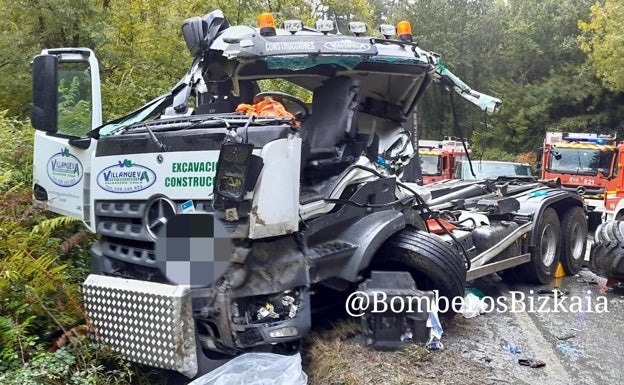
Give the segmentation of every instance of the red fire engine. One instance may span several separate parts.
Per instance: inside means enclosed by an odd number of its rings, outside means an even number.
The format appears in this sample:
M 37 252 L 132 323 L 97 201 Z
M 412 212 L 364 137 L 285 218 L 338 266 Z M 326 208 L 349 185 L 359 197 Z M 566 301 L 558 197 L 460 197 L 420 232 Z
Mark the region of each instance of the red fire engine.
M 421 162 L 421 167 L 423 178 L 423 184 L 427 184 L 453 178 L 454 171 L 457 160 L 466 158 L 467 154 L 461 141 L 446 137 L 443 141 L 431 140 L 419 140 L 419 154 Z M 471 152 L 470 151 L 467 144 L 468 154 Z
M 606 220 L 624 220 L 624 153 L 624 144 L 620 144 L 616 147 L 612 170 L 612 172 L 606 185 L 605 206 Z
M 590 224 L 600 223 L 602 215 L 605 211 L 605 193 L 609 179 L 612 175 L 613 163 L 616 146 L 615 136 L 603 135 L 592 133 L 547 132 L 544 144 L 542 163 L 542 179 L 560 178 L 562 189 L 576 192 L 584 197 L 588 207 Z

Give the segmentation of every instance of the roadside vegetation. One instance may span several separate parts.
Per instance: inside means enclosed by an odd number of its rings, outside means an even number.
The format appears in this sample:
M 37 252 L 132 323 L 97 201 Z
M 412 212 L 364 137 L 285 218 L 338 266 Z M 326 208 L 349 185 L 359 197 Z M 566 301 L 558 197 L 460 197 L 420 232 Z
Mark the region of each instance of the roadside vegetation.
M 32 205 L 31 191 L 32 179 L 32 129 L 27 122 L 8 117 L 6 111 L 0 113 L 0 198 L 0 298 L 0 384 L 115 384 L 128 382 L 131 374 L 129 366 L 102 349 L 94 349 L 85 338 L 85 329 L 82 325 L 83 314 L 80 298 L 80 284 L 88 272 L 87 250 L 93 236 L 83 231 L 80 221 L 50 214 Z M 65 336 L 58 331 L 67 331 Z
M 105 119 L 121 116 L 167 90 L 185 73 L 190 60 L 179 29 L 183 20 L 220 7 L 232 23 L 255 25 L 255 16 L 268 10 L 276 14 L 278 21 L 301 17 L 308 26 L 319 16 L 336 18 L 344 31 L 347 20 L 365 20 L 373 31 L 377 24 L 411 20 L 415 39 L 422 48 L 440 52 L 444 63 L 476 89 L 503 99 L 502 113 L 488 117 L 434 87 L 419 106 L 418 123 L 421 139 L 441 139 L 445 136 L 464 136 L 470 141 L 475 158 L 520 161 L 535 164 L 535 153 L 547 131 L 600 132 L 624 136 L 624 35 L 624 9 L 618 0 L 470 0 L 411 1 L 401 0 L 304 1 L 300 0 L 218 2 L 214 1 L 117 1 L 104 0 L 71 2 L 55 0 L 29 2 L 0 0 L 0 140 L 0 384 L 87 384 L 162 383 L 160 375 L 125 362 L 112 353 L 94 345 L 87 340 L 79 287 L 89 271 L 88 249 L 95 236 L 84 231 L 79 221 L 55 216 L 31 204 L 33 131 L 28 120 L 31 80 L 29 62 L 43 47 L 82 46 L 94 49 L 101 62 Z M 339 375 L 343 384 L 359 383 L 355 374 L 363 371 L 343 359 L 357 355 L 359 362 L 371 361 L 384 374 L 395 370 L 343 342 L 353 334 L 352 325 L 341 325 L 336 335 L 313 336 L 307 359 L 312 384 L 328 384 Z M 417 349 L 395 353 L 396 362 L 426 361 L 429 353 Z M 384 383 L 383 376 L 370 381 Z

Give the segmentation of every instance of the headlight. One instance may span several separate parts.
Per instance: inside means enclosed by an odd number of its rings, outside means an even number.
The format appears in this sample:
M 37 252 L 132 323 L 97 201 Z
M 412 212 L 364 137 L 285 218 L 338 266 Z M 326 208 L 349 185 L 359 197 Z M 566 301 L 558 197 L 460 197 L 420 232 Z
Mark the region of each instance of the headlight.
M 283 327 L 285 328 L 281 328 L 273 330 L 269 332 L 269 336 L 272 338 L 289 337 L 297 336 L 298 332 L 297 328 L 293 327 Z

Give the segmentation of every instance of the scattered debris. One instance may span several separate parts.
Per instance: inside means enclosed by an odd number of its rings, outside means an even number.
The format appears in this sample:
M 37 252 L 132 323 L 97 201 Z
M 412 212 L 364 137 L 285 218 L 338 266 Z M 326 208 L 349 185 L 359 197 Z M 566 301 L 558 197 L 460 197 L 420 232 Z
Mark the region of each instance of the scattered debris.
M 532 368 L 538 368 L 546 366 L 546 362 L 542 360 L 530 359 L 520 359 L 519 358 L 518 363 L 523 366 L 528 366 Z
M 607 283 L 608 279 L 600 276 L 595 273 L 587 269 L 583 269 L 576 275 L 580 278 L 578 282 L 582 282 L 590 284 L 596 284 L 600 287 L 607 287 Z
M 567 344 L 563 343 L 558 343 L 556 346 L 558 350 L 568 355 L 582 355 L 583 353 L 582 351 Z
M 472 318 L 476 317 L 485 312 L 485 308 L 484 304 L 479 296 L 470 292 L 464 297 L 464 300 L 461 308 L 459 312 L 465 318 Z
M 218 368 L 192 381 L 189 385 L 209 385 L 232 384 L 261 385 L 306 385 L 309 380 L 301 365 L 301 356 L 298 354 L 288 356 L 270 353 L 247 353 L 236 357 Z
M 565 290 L 564 291 L 557 289 L 559 288 L 555 288 L 553 289 L 540 289 L 538 292 L 539 295 L 547 295 L 555 297 L 563 297 L 569 294 L 569 291 Z
M 558 340 L 567 340 L 576 337 L 576 334 L 572 333 L 567 333 L 569 334 L 565 334 L 558 336 L 557 337 Z
M 441 350 L 445 348 L 440 340 L 443 333 L 443 330 L 440 324 L 437 312 L 437 309 L 431 309 L 433 310 L 429 313 L 429 317 L 426 324 L 429 329 L 430 327 L 430 337 L 428 342 L 426 345 L 427 349 L 434 350 Z
M 383 311 L 376 310 L 372 308 L 365 308 L 360 319 L 361 328 L 366 340 L 366 344 L 378 350 L 394 350 L 402 347 L 404 343 L 410 343 L 426 345 L 430 349 L 443 349 L 440 341 L 442 330 L 437 314 L 437 308 L 434 299 L 434 292 L 417 290 L 413 277 L 407 272 L 396 272 L 372 271 L 371 277 L 359 285 L 359 294 L 372 304 L 379 292 L 383 292 L 387 296 L 377 304 Z M 393 304 L 389 302 L 388 298 L 399 299 L 408 305 L 403 307 L 397 312 L 393 310 Z M 409 313 L 407 308 L 412 309 Z
M 522 353 L 521 349 L 518 347 L 514 345 L 505 345 L 505 347 L 504 347 L 507 352 L 513 354 L 518 354 Z

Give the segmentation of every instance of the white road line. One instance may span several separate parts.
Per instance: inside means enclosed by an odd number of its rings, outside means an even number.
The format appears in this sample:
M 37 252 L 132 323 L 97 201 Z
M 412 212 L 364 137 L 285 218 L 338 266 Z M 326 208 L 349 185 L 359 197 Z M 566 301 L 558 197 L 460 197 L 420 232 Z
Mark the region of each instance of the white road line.
M 543 368 L 548 377 L 548 381 L 543 382 L 550 385 L 561 384 L 570 384 L 575 383 L 569 377 L 567 371 L 561 363 L 551 343 L 546 340 L 529 315 L 523 311 L 512 312 L 521 329 L 525 333 L 527 341 L 531 341 L 531 350 L 535 352 L 535 358 L 544 360 L 547 365 Z M 509 290 L 506 286 L 504 295 L 509 296 Z

